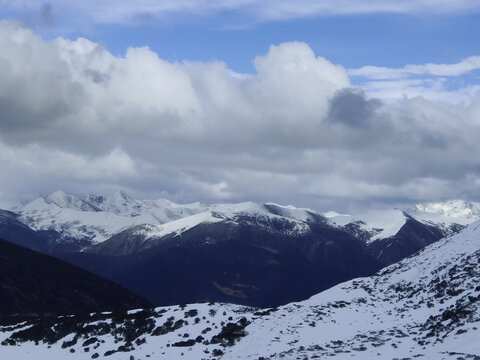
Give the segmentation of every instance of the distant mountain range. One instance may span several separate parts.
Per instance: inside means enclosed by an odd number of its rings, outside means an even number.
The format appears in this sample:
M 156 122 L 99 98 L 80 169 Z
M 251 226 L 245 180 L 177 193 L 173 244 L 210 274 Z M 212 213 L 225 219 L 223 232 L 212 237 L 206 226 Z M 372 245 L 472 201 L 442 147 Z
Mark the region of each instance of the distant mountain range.
M 410 257 L 383 269 L 372 276 L 354 279 L 337 285 L 307 300 L 269 309 L 258 309 L 236 305 L 211 303 L 161 307 L 151 310 L 92 314 L 88 316 L 37 318 L 18 323 L 11 321 L 8 326 L 0 325 L 0 357 L 8 359 L 46 358 L 51 359 L 77 359 L 107 357 L 112 360 L 157 358 L 174 359 L 321 359 L 325 358 L 348 359 L 354 357 L 360 359 L 479 359 L 480 352 L 480 220 L 458 233 L 442 239 Z
M 397 236 L 402 228 L 412 220 L 419 222 L 424 226 L 437 228 L 443 235 L 454 233 L 466 225 L 480 218 L 480 204 L 458 200 L 441 203 L 420 204 L 410 209 L 395 209 L 376 211 L 370 211 L 360 214 L 340 214 L 333 211 L 323 212 L 268 203 L 208 204 L 203 203 L 177 204 L 167 200 L 135 200 L 123 191 L 107 196 L 89 195 L 83 199 L 58 191 L 48 196 L 37 199 L 16 210 L 17 220 L 28 226 L 48 240 L 50 251 L 68 250 L 77 251 L 94 248 L 93 252 L 98 252 L 110 255 L 124 255 L 153 247 L 165 237 L 181 236 L 184 232 L 206 223 L 234 222 L 237 217 L 257 219 L 267 231 L 269 221 L 274 222 L 283 221 L 291 225 L 290 235 L 307 233 L 312 223 L 324 223 L 334 228 L 348 232 L 369 245 L 377 241 L 391 238 Z M 135 237 L 135 244 L 119 244 L 118 239 L 123 232 Z M 117 241 L 110 241 L 110 245 L 95 246 L 117 237 Z
M 321 212 L 270 203 L 206 204 L 202 203 L 178 204 L 165 200 L 135 200 L 123 191 L 107 196 L 90 195 L 82 199 L 62 192 L 56 192 L 48 196 L 40 198 L 13 212 L 5 212 L 5 224 L 0 223 L 0 235 L 6 228 L 13 235 L 16 229 L 24 233 L 13 240 L 40 251 L 44 251 L 119 283 L 157 305 L 162 305 L 204 301 L 222 301 L 255 306 L 274 306 L 304 299 L 343 281 L 367 275 L 411 255 L 443 237 L 457 232 L 480 217 L 480 204 L 462 201 L 422 204 L 410 209 L 374 211 L 350 215 L 333 212 Z

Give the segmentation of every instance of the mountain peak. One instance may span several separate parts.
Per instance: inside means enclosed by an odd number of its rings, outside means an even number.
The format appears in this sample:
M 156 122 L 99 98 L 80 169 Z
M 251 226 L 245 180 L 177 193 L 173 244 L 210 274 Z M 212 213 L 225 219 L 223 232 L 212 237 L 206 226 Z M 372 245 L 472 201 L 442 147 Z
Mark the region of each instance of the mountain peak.
M 72 196 L 66 193 L 62 190 L 58 190 L 46 196 L 47 197 L 51 198 L 58 197 L 63 197 Z
M 83 211 L 99 211 L 99 209 L 83 200 L 73 195 L 68 194 L 63 191 L 59 190 L 54 192 L 49 195 L 42 197 L 42 200 L 47 204 L 51 204 L 55 205 L 60 208 L 69 209 L 75 209 Z
M 69 198 L 70 199 L 74 198 L 74 196 L 66 194 L 63 190 L 58 190 L 48 195 L 43 197 L 43 198 L 47 203 L 52 202 L 57 204 L 59 203 L 61 204 L 67 202 Z
M 431 213 L 436 214 L 447 217 L 453 218 L 480 219 L 480 204 L 462 200 L 448 200 L 450 201 L 438 202 L 434 202 L 419 204 L 415 205 L 415 210 L 423 212 Z
M 123 199 L 127 201 L 135 201 L 131 196 L 124 191 L 122 190 L 115 192 L 113 195 L 114 198 L 119 198 Z
M 119 215 L 130 216 L 137 216 L 140 212 L 142 204 L 133 198 L 124 191 L 118 191 L 113 194 L 109 196 L 99 196 L 91 195 L 87 198 L 92 201 L 95 201 L 95 205 L 99 207 L 101 210 Z

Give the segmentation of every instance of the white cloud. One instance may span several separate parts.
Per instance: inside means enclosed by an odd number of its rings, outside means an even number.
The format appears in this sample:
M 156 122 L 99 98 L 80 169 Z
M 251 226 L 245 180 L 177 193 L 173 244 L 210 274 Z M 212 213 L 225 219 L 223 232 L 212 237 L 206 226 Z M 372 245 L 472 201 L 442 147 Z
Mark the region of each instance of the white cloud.
M 282 20 L 295 18 L 330 15 L 381 13 L 392 13 L 411 14 L 420 13 L 449 14 L 453 12 L 478 12 L 480 8 L 478 1 L 474 0 L 405 0 L 401 1 L 393 0 L 243 0 L 138 0 L 133 2 L 125 0 L 105 0 L 100 2 L 91 0 L 78 1 L 74 0 L 48 0 L 57 14 L 70 13 L 97 23 L 128 23 L 151 17 L 162 17 L 169 16 L 171 21 L 173 15 L 212 16 L 223 11 L 235 11 L 249 19 L 256 21 Z M 39 9 L 39 1 L 29 0 L 10 1 L 3 0 L 3 6 L 11 10 Z
M 402 68 L 392 68 L 372 66 L 366 66 L 356 69 L 349 69 L 348 73 L 356 83 L 360 83 L 362 87 L 370 96 L 379 98 L 383 100 L 390 101 L 403 97 L 413 98 L 419 96 L 435 101 L 455 103 L 469 103 L 479 94 L 480 87 L 471 73 L 480 70 L 480 56 L 471 56 L 457 63 L 449 64 L 437 64 L 431 63 L 415 65 L 410 63 Z M 463 80 L 459 83 L 457 79 L 463 75 L 470 75 L 470 81 Z
M 402 68 L 392 68 L 372 66 L 366 66 L 356 69 L 349 69 L 348 73 L 351 76 L 358 76 L 366 78 L 379 80 L 384 79 L 398 79 L 407 77 L 411 75 L 422 75 L 445 76 L 457 76 L 476 70 L 480 70 L 480 56 L 471 56 L 457 63 L 451 64 L 438 64 L 430 63 L 419 65 L 409 64 Z
M 45 176 L 54 176 L 58 179 L 75 179 L 93 181 L 115 181 L 120 178 L 137 177 L 141 169 L 141 163 L 134 162 L 130 156 L 121 149 L 114 149 L 106 154 L 95 156 L 90 156 L 70 153 L 56 149 L 50 149 L 36 145 L 20 147 L 10 147 L 5 144 L 0 143 L 0 147 L 2 154 L 0 158 L 1 163 L 4 169 L 10 170 L 15 168 L 25 173 L 29 172 L 36 175 L 41 174 Z M 3 177 L 5 178 L 13 175 L 7 171 Z
M 100 45 L 84 39 L 46 42 L 19 23 L 0 21 L 0 83 L 9 85 L 0 87 L 0 169 L 0 205 L 60 189 L 76 193 L 129 189 L 145 197 L 167 196 L 177 201 L 272 201 L 321 208 L 328 206 L 337 208 L 355 203 L 404 201 L 441 198 L 446 195 L 479 198 L 478 181 L 480 172 L 478 132 L 480 108 L 480 99 L 475 87 L 460 89 L 469 95 L 469 101 L 459 102 L 445 88 L 441 79 L 417 80 L 409 78 L 367 83 L 364 88 L 353 88 L 345 69 L 315 54 L 307 44 L 294 42 L 273 46 L 255 59 L 256 73 L 247 75 L 232 74 L 224 62 L 168 62 L 148 48 L 131 48 L 124 57 L 113 56 Z M 384 103 L 367 94 L 390 99 Z
M 444 79 L 405 79 L 404 80 L 370 81 L 361 86 L 370 96 L 390 102 L 394 102 L 403 97 L 409 98 L 422 97 L 436 102 L 457 103 L 471 103 L 480 92 L 480 85 L 471 85 L 456 89 L 449 90 Z
M 134 161 L 127 153 L 118 148 L 114 149 L 107 153 L 94 156 L 89 155 L 72 153 L 57 149 L 53 149 L 33 144 L 17 147 L 0 142 L 0 165 L 2 172 L 0 179 L 0 187 L 3 191 L 0 195 L 0 204 L 4 206 L 10 206 L 21 200 L 30 199 L 40 193 L 47 193 L 55 191 L 60 188 L 76 192 L 83 187 L 88 188 L 92 184 L 96 183 L 97 188 L 106 188 L 110 190 L 117 187 L 119 182 L 127 183 L 138 178 L 143 173 L 147 173 L 151 167 L 138 159 Z

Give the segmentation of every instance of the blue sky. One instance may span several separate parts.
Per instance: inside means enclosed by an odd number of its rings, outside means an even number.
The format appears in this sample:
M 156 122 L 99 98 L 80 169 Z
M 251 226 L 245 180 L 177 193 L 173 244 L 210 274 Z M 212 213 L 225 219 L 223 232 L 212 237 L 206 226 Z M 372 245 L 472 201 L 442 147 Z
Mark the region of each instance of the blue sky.
M 266 53 L 270 44 L 277 44 L 288 41 L 302 41 L 308 43 L 317 54 L 350 68 L 372 65 L 391 67 L 401 67 L 406 64 L 421 64 L 429 62 L 446 63 L 454 63 L 478 52 L 478 42 L 474 34 L 480 34 L 480 14 L 430 16 L 426 15 L 411 16 L 405 15 L 377 14 L 373 15 L 319 17 L 303 19 L 276 21 L 252 25 L 242 29 L 234 29 L 222 28 L 223 22 L 217 18 L 191 23 L 182 23 L 169 25 L 153 24 L 142 26 L 103 25 L 95 28 L 92 38 L 106 45 L 108 49 L 117 54 L 124 54 L 127 47 L 148 45 L 163 58 L 174 60 L 197 60 L 201 61 L 224 60 L 232 70 L 239 72 L 254 72 L 253 59 L 258 54 Z
M 180 202 L 270 201 L 322 209 L 342 209 L 399 205 L 456 198 L 480 201 L 480 145 L 478 141 L 480 130 L 480 5 L 477 0 L 295 0 L 109 0 L 97 1 L 56 0 L 41 2 L 30 0 L 0 0 L 0 141 L 0 208 L 61 189 L 78 195 L 125 190 L 141 198 L 163 197 Z
M 205 11 L 178 11 L 171 13 L 135 14 L 135 6 L 125 10 L 131 12 L 118 19 L 99 19 L 80 12 L 72 6 L 50 2 L 40 3 L 36 1 L 16 6 L 6 1 L 0 14 L 1 18 L 15 18 L 25 22 L 48 40 L 60 35 L 72 39 L 84 37 L 102 44 L 115 55 L 124 55 L 127 48 L 133 46 L 149 46 L 163 58 L 173 61 L 205 61 L 218 60 L 225 61 L 232 70 L 239 72 L 254 72 L 253 60 L 256 55 L 267 53 L 269 45 L 290 41 L 302 41 L 308 43 L 315 53 L 348 68 L 354 68 L 370 65 L 390 67 L 401 67 L 407 64 L 440 63 L 454 63 L 480 52 L 476 34 L 480 33 L 480 5 L 467 11 L 446 11 L 439 13 L 429 12 L 421 9 L 417 12 L 413 9 L 407 13 L 377 12 L 354 14 L 337 14 L 331 15 L 319 13 L 295 18 L 259 19 L 245 11 L 243 7 L 233 10 Z

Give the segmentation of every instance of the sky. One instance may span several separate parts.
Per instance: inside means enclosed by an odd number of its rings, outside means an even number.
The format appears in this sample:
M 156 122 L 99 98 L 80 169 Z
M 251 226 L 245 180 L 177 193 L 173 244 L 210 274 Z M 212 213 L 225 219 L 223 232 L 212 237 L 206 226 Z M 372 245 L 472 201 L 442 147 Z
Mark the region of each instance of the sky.
M 60 189 L 79 196 L 124 190 L 138 198 L 165 198 L 179 202 L 211 202 L 266 201 L 324 210 L 346 211 L 371 208 L 408 206 L 415 203 L 459 199 L 480 201 L 480 3 L 476 0 L 375 0 L 217 0 L 59 1 L 0 0 L 0 208 L 8 208 Z

